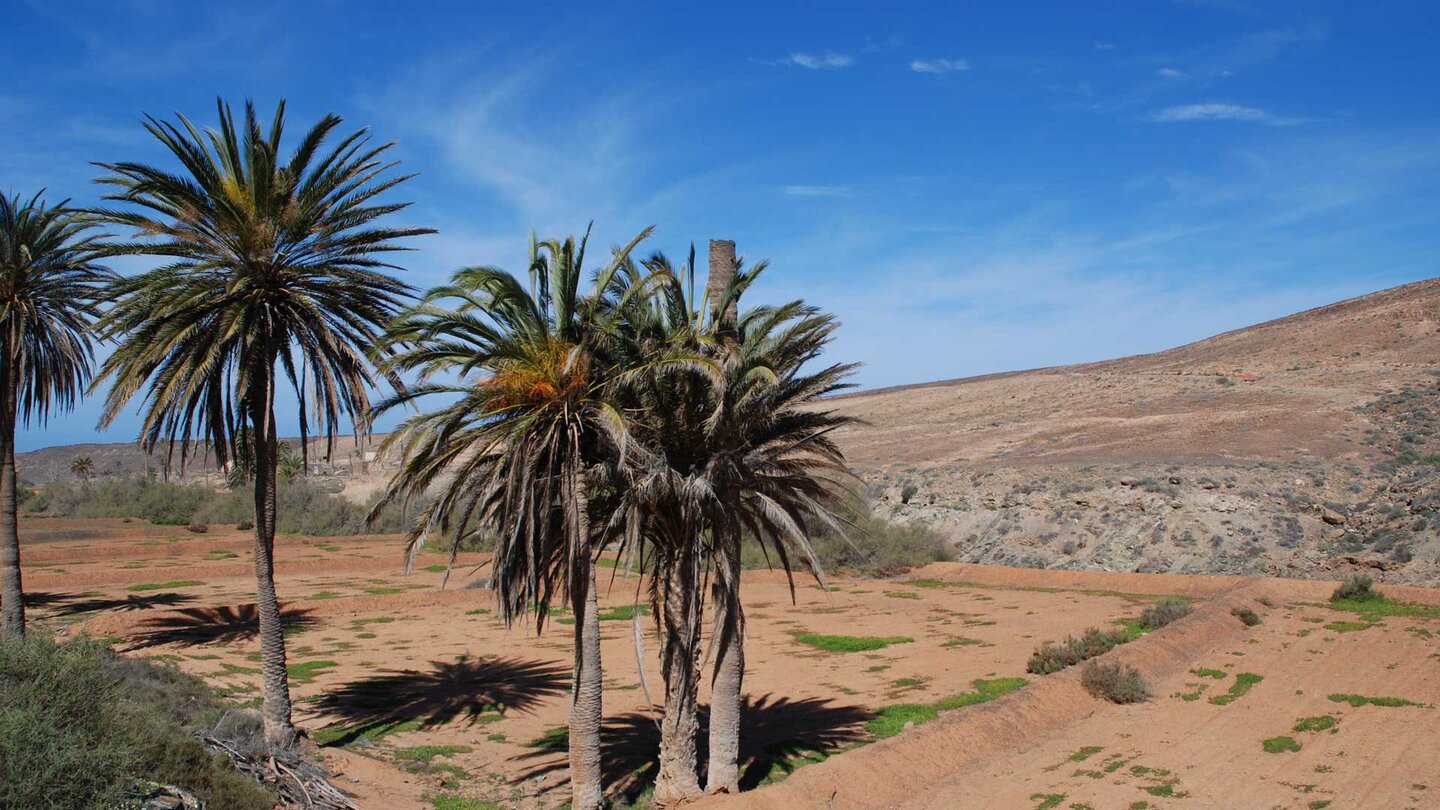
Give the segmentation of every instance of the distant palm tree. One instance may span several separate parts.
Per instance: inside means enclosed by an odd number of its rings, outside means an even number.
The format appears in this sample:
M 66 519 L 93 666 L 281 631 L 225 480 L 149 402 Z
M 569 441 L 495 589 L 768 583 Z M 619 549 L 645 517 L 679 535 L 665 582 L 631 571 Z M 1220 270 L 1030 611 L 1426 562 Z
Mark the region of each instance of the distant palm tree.
M 381 503 L 430 494 L 409 535 L 413 553 L 432 530 L 459 540 L 479 530 L 495 533 L 496 541 L 491 578 L 505 620 L 514 621 L 534 609 L 542 630 L 552 596 L 568 600 L 574 613 L 574 666 L 568 736 L 573 809 L 593 810 L 604 805 L 599 736 L 602 713 L 602 674 L 594 555 L 608 519 L 595 508 L 602 470 L 622 457 L 630 418 L 613 404 L 615 385 L 633 370 L 618 364 L 609 349 L 616 310 L 603 295 L 633 247 L 649 234 L 648 229 L 614 255 L 587 296 L 579 292 L 587 237 L 532 243 L 528 286 L 510 273 L 491 267 L 465 268 L 397 320 L 388 338 L 400 351 L 383 365 L 388 371 L 418 373 L 417 383 L 377 406 L 376 414 L 435 395 L 454 398 L 448 405 L 407 418 L 386 440 L 381 450 L 398 447 L 404 459 Z
M 139 163 L 100 163 L 110 174 L 99 181 L 119 189 L 105 198 L 128 206 L 94 211 L 105 221 L 134 229 L 138 240 L 113 250 L 167 257 L 167 264 L 116 284 L 114 305 L 102 321 L 104 334 L 121 342 L 101 369 L 100 379 L 113 381 L 100 423 L 107 426 L 139 391 L 145 389 L 141 441 L 147 450 L 165 442 L 171 452 L 210 444 L 222 468 L 233 460 L 254 464 L 256 598 L 262 656 L 264 737 L 273 745 L 289 746 L 294 737 L 283 634 L 273 575 L 278 447 L 275 407 L 276 388 L 286 384 L 314 405 L 319 431 L 332 441 L 344 420 L 363 429 L 375 378 L 366 356 L 409 294 L 409 287 L 382 271 L 400 269 L 383 258 L 404 248 L 396 240 L 433 232 L 424 228 L 379 226 L 377 221 L 408 206 L 376 199 L 409 176 L 388 174 L 396 164 L 383 157 L 392 144 L 373 145 L 364 129 L 344 137 L 324 155 L 320 150 L 342 119 L 328 114 L 303 135 L 288 157 L 281 153 L 286 107 L 281 101 L 267 131 L 248 102 L 238 127 L 229 105 L 218 101 L 219 129 L 202 132 L 182 115 L 176 124 L 147 117 L 145 127 L 179 162 L 180 173 Z
M 113 277 L 95 262 L 101 236 L 66 210 L 66 203 L 48 207 L 37 194 L 28 200 L 0 195 L 0 636 L 23 637 L 25 621 L 19 547 L 15 459 L 15 432 L 19 419 L 45 424 L 51 408 L 70 409 L 83 391 L 91 374 L 93 355 L 91 327 L 97 316 L 101 287 Z
M 74 459 L 70 466 L 71 473 L 81 480 L 83 484 L 88 484 L 92 475 L 94 474 L 94 464 L 92 460 L 89 456 L 79 456 Z

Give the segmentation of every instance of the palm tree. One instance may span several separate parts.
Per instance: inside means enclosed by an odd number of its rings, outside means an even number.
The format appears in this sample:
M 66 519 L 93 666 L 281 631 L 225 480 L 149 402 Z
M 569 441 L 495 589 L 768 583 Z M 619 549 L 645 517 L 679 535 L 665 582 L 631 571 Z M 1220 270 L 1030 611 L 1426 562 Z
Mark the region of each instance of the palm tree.
M 606 520 L 595 505 L 604 467 L 620 463 L 627 441 L 628 419 L 611 397 L 617 381 L 632 373 L 609 350 L 616 306 L 603 295 L 631 250 L 650 233 L 649 228 L 624 247 L 598 275 L 594 291 L 582 297 L 579 290 L 587 238 L 532 242 L 528 286 L 508 272 L 492 267 L 464 268 L 396 320 L 386 340 L 399 351 L 382 366 L 392 372 L 416 373 L 416 383 L 376 406 L 376 414 L 436 395 L 454 398 L 449 404 L 408 418 L 386 439 L 381 451 L 398 447 L 404 460 L 381 503 L 429 495 L 410 532 L 412 558 L 432 530 L 459 540 L 481 529 L 496 535 L 491 582 L 507 623 L 536 612 L 537 629 L 543 629 L 552 596 L 568 600 L 574 613 L 574 665 L 569 723 L 569 749 L 572 808 L 593 810 L 604 805 L 599 739 L 602 710 L 599 622 L 594 558 Z
M 82 484 L 88 484 L 94 472 L 94 465 L 92 459 L 88 456 L 78 456 L 72 462 L 70 466 L 71 473 L 81 480 Z
M 17 480 L 15 466 L 15 431 L 20 419 L 46 424 L 52 407 L 67 410 L 72 407 L 90 378 L 93 358 L 91 328 L 98 313 L 101 286 L 110 280 L 110 273 L 95 263 L 101 237 L 92 231 L 92 225 L 73 217 L 64 203 L 48 207 L 38 194 L 29 199 L 0 195 L 0 635 L 11 638 L 24 636 L 25 623 L 18 529 Z
M 313 404 L 319 432 L 330 442 L 346 421 L 363 431 L 376 378 L 366 358 L 381 331 L 409 296 L 409 287 L 383 271 L 401 269 L 384 258 L 405 248 L 396 241 L 432 230 L 381 226 L 377 221 L 408 206 L 376 199 L 409 176 L 388 174 L 396 164 L 384 158 L 392 143 L 374 145 L 364 129 L 344 137 L 327 152 L 320 152 L 342 119 L 328 114 L 304 134 L 288 157 L 281 153 L 286 107 L 281 101 L 267 131 L 249 102 L 239 126 L 227 104 L 218 100 L 219 129 L 201 132 L 183 115 L 176 124 L 147 117 L 145 127 L 179 161 L 181 174 L 139 163 L 97 163 L 110 174 L 99 181 L 118 188 L 105 198 L 129 206 L 94 211 L 103 220 L 135 230 L 137 240 L 114 251 L 167 257 L 166 265 L 118 282 L 102 333 L 121 341 L 96 380 L 112 380 L 101 422 L 106 426 L 143 387 L 144 415 L 140 438 L 147 450 L 165 442 L 169 453 L 210 443 L 222 468 L 233 459 L 253 463 L 257 608 L 262 653 L 264 729 L 268 743 L 287 747 L 294 739 L 283 636 L 273 574 L 278 452 L 275 397 L 282 384 Z

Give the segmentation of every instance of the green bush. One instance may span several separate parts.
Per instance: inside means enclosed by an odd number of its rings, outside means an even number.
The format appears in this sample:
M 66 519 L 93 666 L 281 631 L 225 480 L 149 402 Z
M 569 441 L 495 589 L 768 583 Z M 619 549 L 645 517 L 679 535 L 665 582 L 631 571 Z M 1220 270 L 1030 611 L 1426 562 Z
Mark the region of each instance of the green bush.
M 203 682 L 171 667 L 158 666 L 146 660 L 121 658 L 99 643 L 84 638 L 59 645 L 37 634 L 24 641 L 0 641 L 0 807 L 22 810 L 95 810 L 118 807 L 123 791 L 136 779 L 181 786 L 212 807 L 240 810 L 271 810 L 275 800 L 263 787 L 236 771 L 225 757 L 210 753 L 194 735 L 195 730 L 213 725 L 222 711 Z
M 1244 625 L 1252 627 L 1258 625 L 1261 621 L 1258 615 L 1251 608 L 1235 607 L 1231 609 L 1231 614 L 1238 618 Z
M 193 532 L 215 524 L 234 524 L 243 530 L 253 528 L 254 506 L 250 491 L 218 491 L 202 484 L 183 484 L 133 477 L 96 482 L 84 488 L 57 481 L 23 493 L 21 510 L 61 517 L 114 518 L 140 518 L 159 525 L 189 526 Z M 318 536 L 399 532 L 402 527 L 399 507 L 384 509 L 374 522 L 366 524 L 368 508 L 332 493 L 328 483 L 304 478 L 280 481 L 277 491 L 277 530 L 282 533 Z
M 1090 627 L 1080 638 L 1070 637 L 1059 643 L 1047 642 L 1039 646 L 1033 653 L 1027 665 L 1027 672 L 1041 675 L 1054 673 L 1102 654 L 1131 639 L 1130 633 L 1124 629 L 1108 631 Z
M 1361 602 L 1376 600 L 1383 598 L 1381 594 L 1373 589 L 1373 579 L 1366 574 L 1356 574 L 1350 576 L 1336 588 L 1331 597 L 1331 601 L 1347 600 Z
M 1082 671 L 1081 678 L 1082 686 L 1093 696 L 1103 698 L 1118 704 L 1126 704 L 1142 702 L 1150 698 L 1150 690 L 1143 677 L 1137 669 L 1114 662 L 1090 661 Z
M 1171 597 L 1167 597 L 1146 608 L 1143 612 L 1140 619 L 1141 624 L 1150 630 L 1154 630 L 1169 624 L 1191 613 L 1193 609 L 1187 600 Z
M 926 564 L 953 559 L 953 554 L 943 536 L 928 527 L 893 523 L 872 513 L 867 512 L 841 520 L 846 529 L 843 536 L 824 526 L 810 526 L 812 544 L 822 570 L 828 573 L 842 572 L 860 577 L 884 577 L 897 575 Z M 748 568 L 779 567 L 779 561 L 772 555 L 768 560 L 756 542 L 746 542 L 742 548 L 742 563 Z M 792 567 L 803 570 L 804 561 L 793 554 L 790 559 Z

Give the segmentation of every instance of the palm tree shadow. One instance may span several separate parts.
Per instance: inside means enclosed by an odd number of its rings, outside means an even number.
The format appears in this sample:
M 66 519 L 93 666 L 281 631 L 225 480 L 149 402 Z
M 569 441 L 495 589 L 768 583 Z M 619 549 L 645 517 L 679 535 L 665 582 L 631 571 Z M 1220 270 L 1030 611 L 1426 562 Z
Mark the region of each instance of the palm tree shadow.
M 195 601 L 195 597 L 171 592 L 148 595 L 132 594 L 122 598 L 95 598 L 66 601 L 55 612 L 55 616 L 72 616 L 83 613 L 106 611 L 129 612 L 165 607 L 173 607 Z
M 326 744 L 347 744 L 376 729 L 400 723 L 418 722 L 423 728 L 441 725 L 463 717 L 474 723 L 500 717 L 511 711 L 530 711 L 549 698 L 568 691 L 570 669 L 548 662 L 496 657 L 485 659 L 463 659 L 452 662 L 432 661 L 429 671 L 396 670 L 355 681 L 325 692 L 314 705 L 315 711 L 338 719 L 336 725 L 348 725 L 341 734 Z
M 742 712 L 740 789 L 749 791 L 771 777 L 782 775 L 807 762 L 820 759 L 869 738 L 864 726 L 874 715 L 865 707 L 839 704 L 824 698 L 790 698 L 767 695 L 758 699 L 747 697 Z M 657 715 L 637 712 L 607 719 L 602 730 L 602 761 L 605 783 L 613 785 L 622 799 L 631 800 L 643 793 L 657 777 L 660 734 Z M 569 764 L 553 754 L 567 749 L 564 739 L 557 737 L 535 751 L 515 756 L 515 761 L 537 761 L 517 777 L 519 781 L 565 771 Z M 707 758 L 708 706 L 700 707 L 701 730 L 697 766 L 702 767 Z
M 253 603 L 235 606 L 187 608 L 147 620 L 141 630 L 129 639 L 128 652 L 168 644 L 184 646 L 199 646 L 213 644 L 224 644 L 254 639 L 258 634 L 258 609 Z M 281 611 L 282 625 L 286 633 L 310 628 L 318 622 L 309 608 L 288 608 Z

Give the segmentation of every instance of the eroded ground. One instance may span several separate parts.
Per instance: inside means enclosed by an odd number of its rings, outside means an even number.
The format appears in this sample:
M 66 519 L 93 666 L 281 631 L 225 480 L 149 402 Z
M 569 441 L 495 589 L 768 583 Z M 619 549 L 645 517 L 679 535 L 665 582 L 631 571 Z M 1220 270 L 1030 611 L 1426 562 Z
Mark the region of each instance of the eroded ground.
M 1427 807 L 1439 804 L 1440 615 L 1363 616 L 1325 606 L 1326 584 L 1236 578 L 1040 571 L 940 563 L 893 582 L 837 579 L 829 592 L 803 582 L 792 605 L 783 576 L 753 571 L 744 586 L 749 625 L 745 786 L 785 782 L 722 802 L 773 807 L 836 806 L 1135 808 L 1142 807 Z M 572 627 L 562 610 L 542 635 L 497 621 L 489 591 L 470 587 L 480 555 L 467 556 L 442 590 L 444 556 L 423 554 L 413 576 L 402 575 L 396 538 L 282 538 L 277 576 L 286 614 L 297 717 L 366 808 L 425 808 L 436 795 L 465 795 L 508 806 L 551 807 L 567 799 L 563 745 Z M 167 660 L 206 679 L 240 706 L 257 702 L 259 681 L 248 534 L 225 528 L 203 533 L 117 521 L 27 520 L 22 528 L 34 619 L 47 626 L 111 639 L 118 649 Z M 1194 617 L 1116 649 L 1151 676 L 1155 699 L 1129 708 L 1096 701 L 1077 687 L 1073 670 L 1043 678 L 1025 675 L 1026 661 L 1036 644 L 1135 617 L 1154 595 L 1186 595 L 1198 606 Z M 637 792 L 651 775 L 657 720 L 637 670 L 632 619 L 638 580 L 616 577 L 603 600 L 607 766 L 610 782 Z M 660 686 L 653 626 L 643 615 L 649 688 Z M 1254 604 L 1263 621 L 1249 629 L 1227 613 L 1235 598 Z M 1336 702 L 1331 695 L 1400 699 L 1403 705 Z M 881 794 L 862 791 L 872 767 L 889 777 Z M 1434 593 L 1409 588 L 1406 598 L 1440 604 Z

